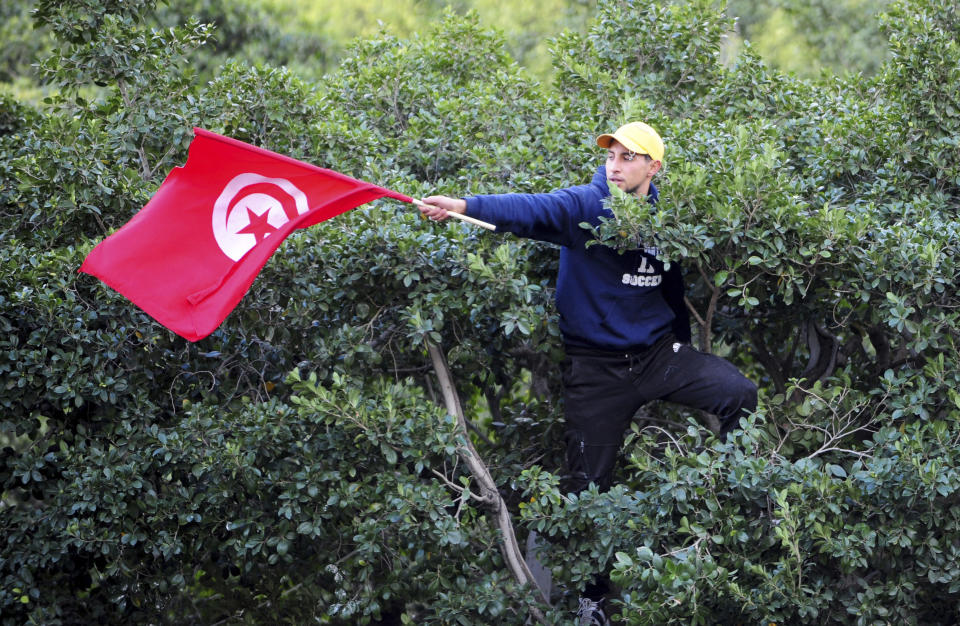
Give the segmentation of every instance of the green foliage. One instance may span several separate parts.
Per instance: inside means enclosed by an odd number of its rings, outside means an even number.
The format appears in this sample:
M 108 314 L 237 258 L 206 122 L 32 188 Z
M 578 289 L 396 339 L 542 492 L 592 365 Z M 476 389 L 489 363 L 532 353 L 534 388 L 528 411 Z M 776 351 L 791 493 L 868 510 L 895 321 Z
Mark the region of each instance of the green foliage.
M 617 3 L 608 2 L 598 5 L 598 16 L 585 37 L 568 33 L 558 41 L 556 52 L 557 83 L 566 98 L 580 106 L 593 105 L 587 110 L 597 116 L 598 123 L 607 124 L 618 117 L 622 100 L 641 97 L 647 104 L 642 114 L 649 115 L 655 109 L 667 116 L 688 106 L 691 99 L 701 96 L 715 83 L 721 69 L 720 57 L 721 41 L 731 23 L 715 9 L 713 0 L 697 0 L 677 4 L 669 3 L 629 11 Z
M 704 446 L 695 428 L 663 445 L 648 434 L 638 434 L 629 469 L 631 483 L 643 486 L 636 491 L 619 485 L 603 496 L 593 491 L 568 497 L 530 471 L 523 476 L 531 500 L 520 508 L 524 519 L 543 534 L 561 536 L 575 533 L 576 540 L 546 552 L 554 572 L 572 570 L 569 576 L 590 576 L 580 564 L 600 561 L 611 566 L 613 580 L 622 587 L 620 617 L 631 624 L 786 623 L 950 623 L 958 608 L 956 546 L 946 536 L 956 537 L 959 522 L 952 505 L 957 487 L 949 423 L 937 421 L 911 424 L 903 433 L 888 426 L 879 429 L 842 463 L 831 462 L 827 445 L 811 455 L 792 461 L 780 455 L 782 449 L 759 422 L 751 422 L 732 442 Z
M 33 31 L 30 14 L 31 3 L 27 2 L 12 1 L 4 3 L 0 10 L 0 39 L 3 43 L 0 53 L 0 83 L 12 83 L 32 73 L 30 67 L 41 51 L 47 51 L 52 44 L 52 35 L 41 36 Z
M 450 10 L 463 17 L 475 11 L 483 23 L 499 30 L 505 38 L 505 45 L 511 56 L 538 78 L 545 79 L 550 76 L 551 62 L 547 41 L 566 27 L 578 32 L 584 30 L 596 3 L 592 0 L 546 0 L 536 3 L 518 3 L 501 0 L 458 0 L 454 2 L 435 0 L 362 0 L 303 3 L 290 0 L 260 0 L 257 4 L 280 21 L 290 24 L 292 32 L 319 35 L 330 44 L 331 56 L 340 58 L 357 39 L 366 40 L 388 34 L 406 39 L 428 31 Z
M 43 100 L 56 114 L 45 117 L 42 123 L 25 128 L 18 140 L 23 149 L 12 161 L 18 177 L 16 192 L 0 211 L 0 220 L 6 233 L 29 241 L 37 237 L 47 245 L 63 245 L 80 237 L 102 235 L 122 224 L 146 201 L 149 189 L 171 165 L 171 155 L 183 155 L 190 135 L 186 120 L 195 119 L 198 111 L 194 95 L 190 91 L 194 74 L 187 69 L 186 54 L 207 42 L 210 27 L 193 21 L 181 28 L 159 31 L 136 26 L 142 19 L 127 3 L 120 3 L 124 10 L 117 14 L 75 9 L 89 20 L 77 19 L 67 3 L 38 7 L 38 16 L 69 42 L 53 51 L 41 64 L 41 71 L 59 88 L 58 95 Z M 90 101 L 80 93 L 92 82 L 103 89 Z
M 409 39 L 384 34 L 355 42 L 336 71 L 314 80 L 275 62 L 312 40 L 298 39 L 270 57 L 256 46 L 272 37 L 239 3 L 189 4 L 205 21 L 182 19 L 173 6 L 87 0 L 38 4 L 36 18 L 58 41 L 40 64 L 53 92 L 39 108 L 0 97 L 0 484 L 1 623 L 525 623 L 539 598 L 508 575 L 489 516 L 457 454 L 468 436 L 489 464 L 519 529 L 548 536 L 545 559 L 561 592 L 544 611 L 548 622 L 567 623 L 578 591 L 602 569 L 613 575 L 613 609 L 628 623 L 953 623 L 960 601 L 958 487 L 960 301 L 956 295 L 958 79 L 957 13 L 951 3 L 929 0 L 896 3 L 887 18 L 892 56 L 872 79 L 804 81 L 770 69 L 749 49 L 730 67 L 720 58 L 730 21 L 709 1 L 650 6 L 602 1 L 591 29 L 553 42 L 558 81 L 541 86 L 512 61 L 504 35 L 484 29 L 480 15 L 447 12 L 441 21 Z M 727 354 L 762 385 L 762 406 L 727 443 L 719 443 L 684 409 L 652 406 L 645 415 L 676 418 L 634 424 L 615 489 L 572 496 L 560 491 L 559 339 L 552 301 L 555 249 L 459 224 L 425 222 L 409 207 L 378 201 L 290 237 L 225 324 L 206 340 L 188 345 L 77 268 L 94 244 L 138 210 L 172 167 L 183 162 L 192 126 L 201 126 L 413 195 L 542 191 L 586 181 L 601 161 L 594 135 L 636 117 L 659 128 L 668 145 L 657 207 L 614 193 L 614 218 L 595 230 L 613 248 L 652 244 L 685 269 L 701 349 Z M 464 434 L 440 408 L 425 340 L 442 347 L 474 430 Z
M 822 72 L 841 74 L 851 73 L 876 74 L 888 56 L 887 42 L 880 30 L 876 17 L 891 4 L 890 0 L 845 0 L 840 2 L 820 0 L 773 0 L 763 3 L 729 0 L 727 13 L 737 18 L 736 38 L 747 40 L 760 56 L 773 67 L 805 77 L 816 77 Z

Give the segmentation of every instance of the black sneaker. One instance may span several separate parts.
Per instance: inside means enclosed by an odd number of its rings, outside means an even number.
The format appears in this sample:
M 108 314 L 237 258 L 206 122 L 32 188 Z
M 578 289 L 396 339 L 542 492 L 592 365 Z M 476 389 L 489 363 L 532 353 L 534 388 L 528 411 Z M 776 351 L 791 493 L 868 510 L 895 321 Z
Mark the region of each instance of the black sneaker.
M 598 601 L 589 598 L 581 597 L 579 603 L 579 607 L 577 613 L 577 624 L 580 626 L 609 626 L 610 622 L 606 617 L 602 609 L 602 600 Z

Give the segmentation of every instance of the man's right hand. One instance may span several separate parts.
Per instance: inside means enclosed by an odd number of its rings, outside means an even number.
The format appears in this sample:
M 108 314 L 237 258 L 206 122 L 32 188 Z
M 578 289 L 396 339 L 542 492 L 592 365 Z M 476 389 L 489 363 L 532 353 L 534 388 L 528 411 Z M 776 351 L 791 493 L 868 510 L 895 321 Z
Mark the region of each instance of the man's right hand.
M 428 218 L 440 221 L 448 218 L 451 212 L 460 214 L 464 214 L 466 210 L 466 203 L 465 199 L 446 197 L 448 196 L 430 196 L 423 199 L 424 204 L 417 205 L 422 214 Z

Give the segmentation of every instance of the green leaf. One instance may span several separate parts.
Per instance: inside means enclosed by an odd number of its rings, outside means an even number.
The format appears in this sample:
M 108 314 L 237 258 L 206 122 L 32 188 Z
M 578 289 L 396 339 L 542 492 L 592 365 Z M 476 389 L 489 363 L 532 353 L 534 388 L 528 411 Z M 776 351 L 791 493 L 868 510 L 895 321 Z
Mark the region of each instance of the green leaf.
M 832 475 L 836 477 L 843 478 L 847 478 L 847 473 L 845 469 L 839 465 L 829 464 L 827 467 Z
M 380 447 L 383 454 L 387 462 L 391 465 L 395 465 L 397 462 L 397 454 L 395 450 L 385 443 L 381 443 Z

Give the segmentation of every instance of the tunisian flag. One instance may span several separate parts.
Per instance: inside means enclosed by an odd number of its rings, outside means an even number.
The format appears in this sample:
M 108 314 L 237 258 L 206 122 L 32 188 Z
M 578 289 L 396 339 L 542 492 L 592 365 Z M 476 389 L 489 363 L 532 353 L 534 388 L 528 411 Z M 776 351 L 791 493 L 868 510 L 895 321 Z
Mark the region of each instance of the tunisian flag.
M 273 252 L 293 230 L 308 227 L 383 196 L 413 203 L 408 196 L 241 142 L 196 127 L 185 166 L 173 169 L 148 203 L 127 223 L 92 250 L 79 270 L 98 277 L 169 329 L 193 342 L 211 334 L 237 305 Z

